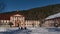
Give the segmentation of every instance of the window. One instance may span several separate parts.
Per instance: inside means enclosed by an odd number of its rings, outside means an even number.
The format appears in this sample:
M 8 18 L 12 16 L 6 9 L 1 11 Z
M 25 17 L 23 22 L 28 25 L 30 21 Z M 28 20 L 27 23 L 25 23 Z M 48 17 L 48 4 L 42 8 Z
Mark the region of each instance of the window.
M 7 24 L 9 22 L 7 19 Z
M 3 23 L 3 20 L 1 20 L 1 23 Z
M 4 23 L 6 23 L 6 20 L 4 20 Z

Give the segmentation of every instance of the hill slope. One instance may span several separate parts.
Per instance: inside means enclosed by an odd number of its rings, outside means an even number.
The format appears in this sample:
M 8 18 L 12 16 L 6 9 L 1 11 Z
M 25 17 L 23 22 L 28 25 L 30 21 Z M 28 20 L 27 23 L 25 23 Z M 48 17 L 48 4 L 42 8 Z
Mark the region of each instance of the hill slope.
M 21 13 L 26 16 L 24 17 L 28 20 L 41 20 L 47 17 L 47 16 L 55 14 L 60 12 L 60 4 L 55 4 L 57 5 L 51 5 L 42 7 L 32 8 L 33 9 L 19 11 Z M 15 12 L 13 11 L 11 12 L 7 12 L 3 14 L 11 14 Z
M 55 4 L 57 5 L 51 5 L 43 7 L 34 8 L 27 10 L 24 11 L 25 15 L 29 16 L 28 17 L 28 19 L 40 19 L 38 20 L 46 18 L 47 16 L 55 14 L 60 12 L 60 4 Z

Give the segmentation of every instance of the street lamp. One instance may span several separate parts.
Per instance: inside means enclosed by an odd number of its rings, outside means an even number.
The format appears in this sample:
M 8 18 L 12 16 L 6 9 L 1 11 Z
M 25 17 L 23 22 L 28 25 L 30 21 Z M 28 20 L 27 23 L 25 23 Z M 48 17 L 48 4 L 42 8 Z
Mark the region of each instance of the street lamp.
M 54 26 L 57 27 L 58 27 L 58 23 L 55 23 Z

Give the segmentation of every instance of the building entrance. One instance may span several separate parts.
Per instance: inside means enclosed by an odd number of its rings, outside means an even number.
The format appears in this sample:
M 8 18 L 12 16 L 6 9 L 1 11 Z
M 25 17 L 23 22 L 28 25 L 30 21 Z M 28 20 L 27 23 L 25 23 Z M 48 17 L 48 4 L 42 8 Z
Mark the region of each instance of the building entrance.
M 17 27 L 21 27 L 21 21 L 19 20 L 15 20 L 15 26 Z
M 12 26 L 18 27 L 22 27 L 24 23 L 24 19 L 25 21 L 24 16 L 17 14 L 12 16 L 11 15 L 11 20 L 14 25 Z

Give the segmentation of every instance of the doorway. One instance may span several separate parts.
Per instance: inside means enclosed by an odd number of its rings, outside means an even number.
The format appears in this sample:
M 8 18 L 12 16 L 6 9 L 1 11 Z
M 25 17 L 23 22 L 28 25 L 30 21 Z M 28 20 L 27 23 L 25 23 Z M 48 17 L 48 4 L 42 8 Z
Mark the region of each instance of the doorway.
M 15 26 L 17 27 L 21 27 L 21 21 L 19 20 L 15 20 Z

